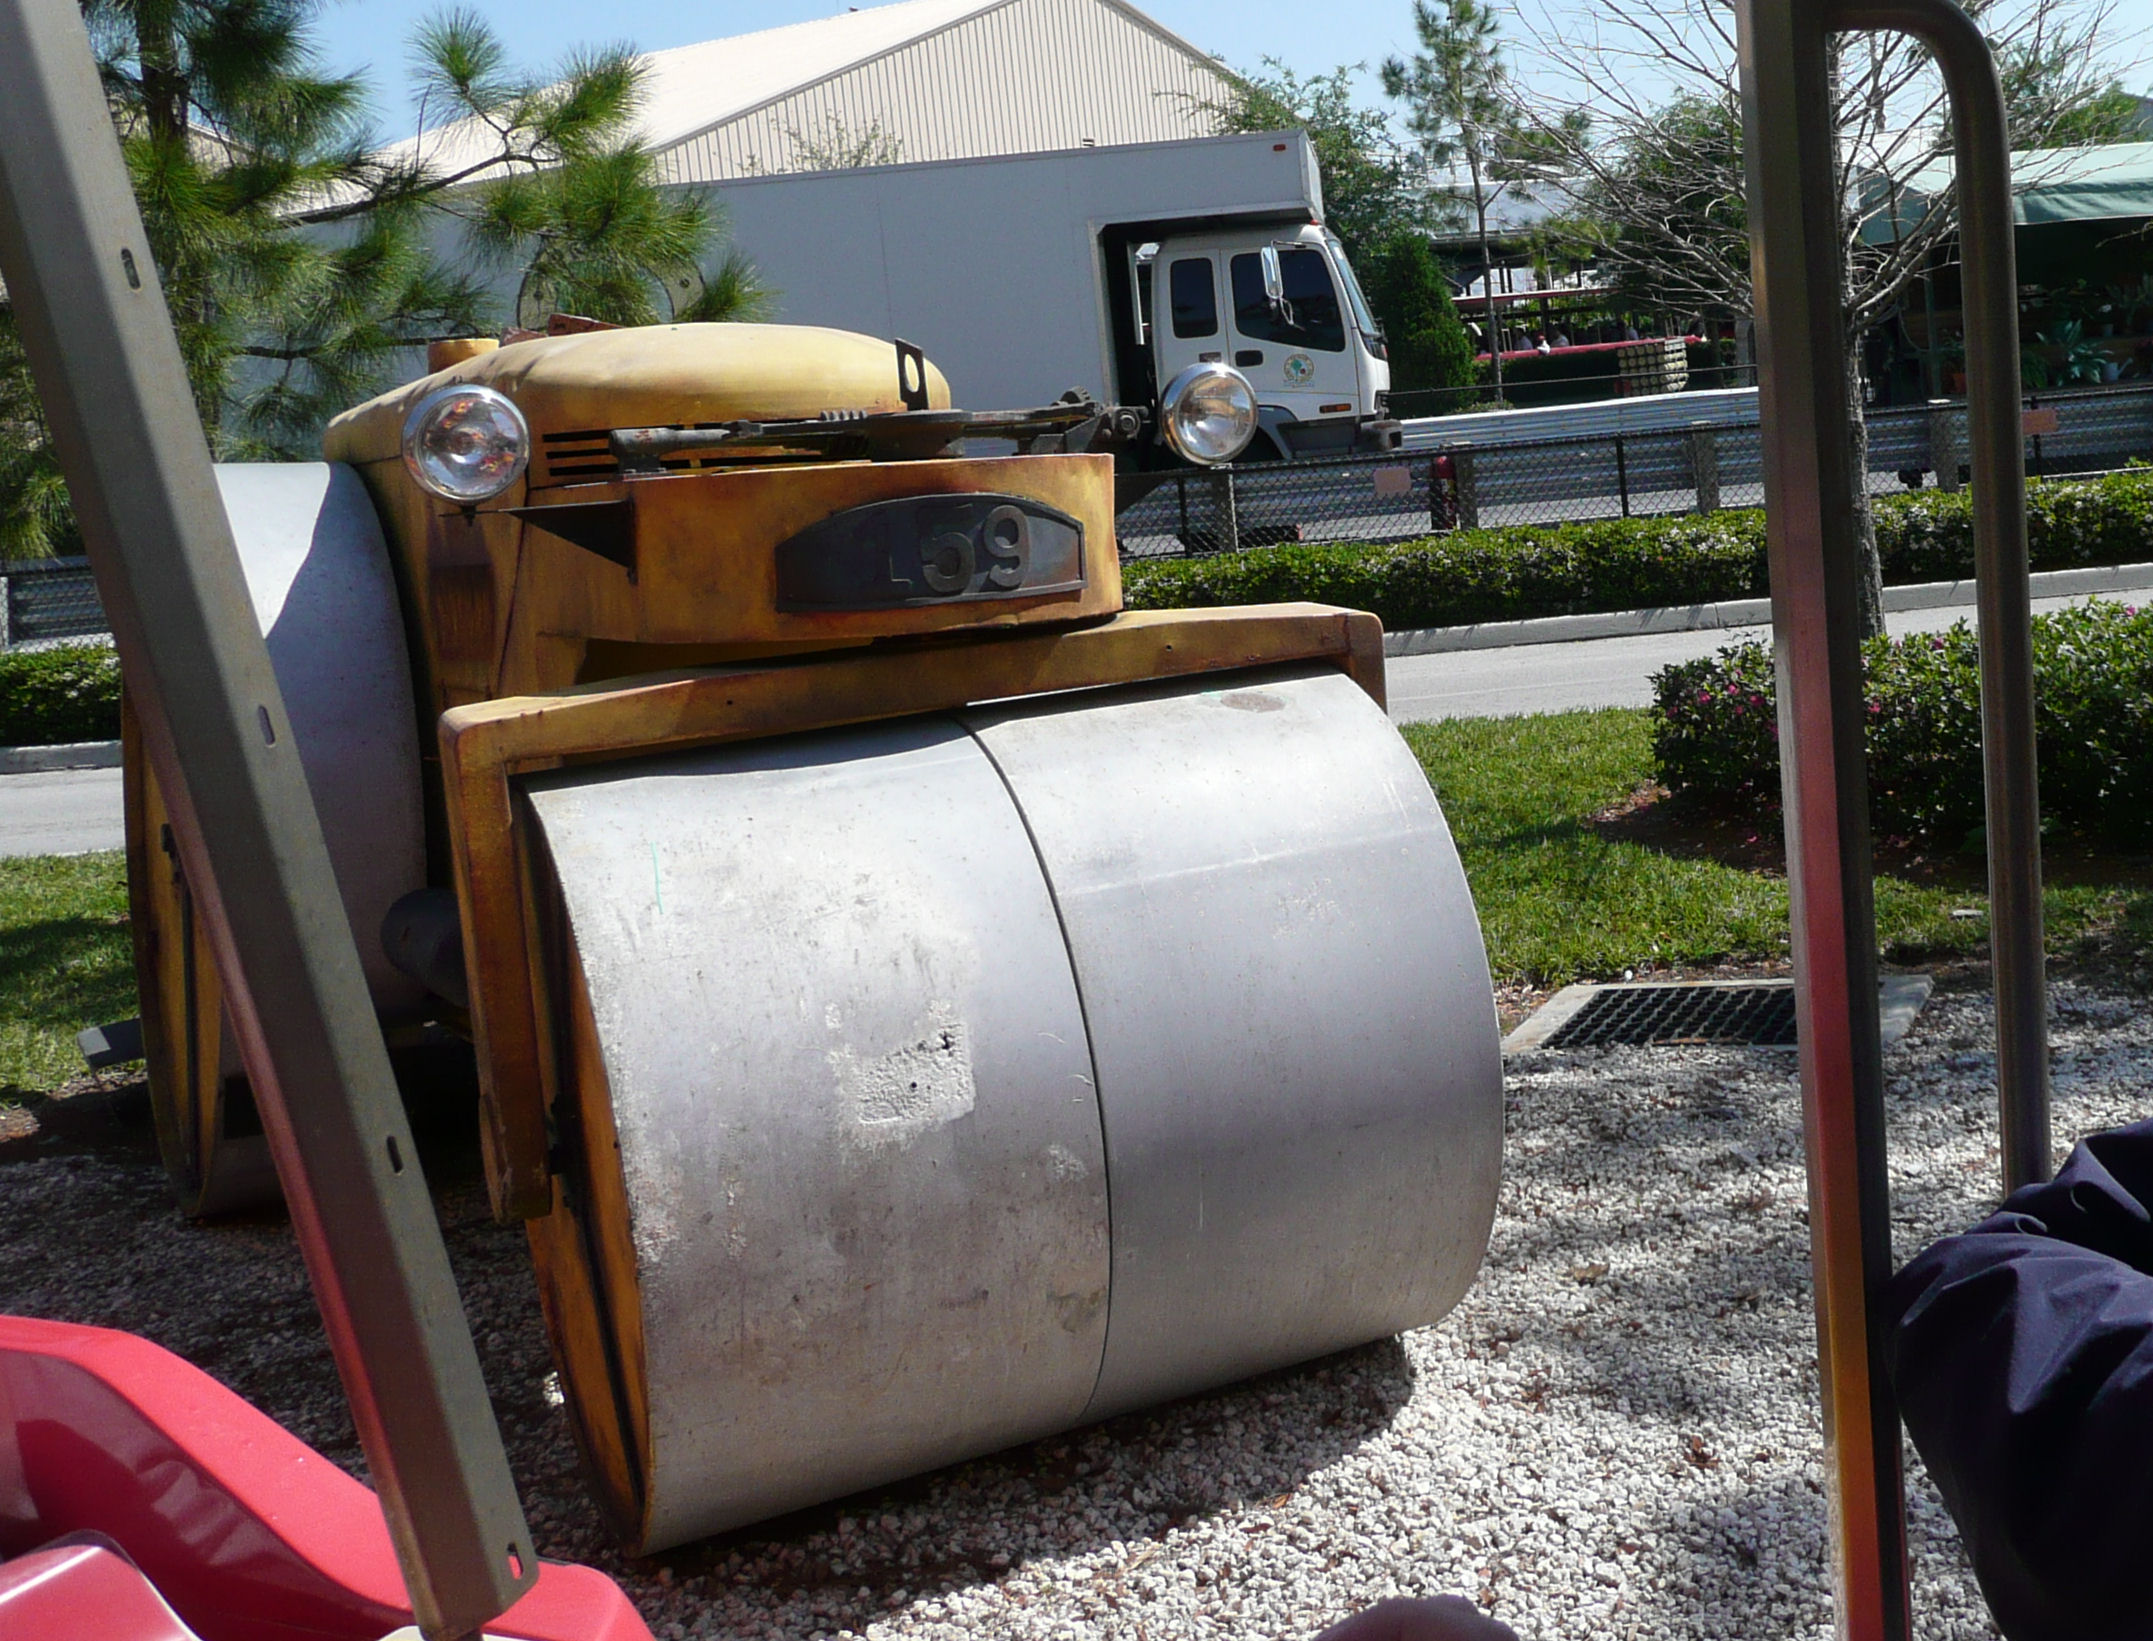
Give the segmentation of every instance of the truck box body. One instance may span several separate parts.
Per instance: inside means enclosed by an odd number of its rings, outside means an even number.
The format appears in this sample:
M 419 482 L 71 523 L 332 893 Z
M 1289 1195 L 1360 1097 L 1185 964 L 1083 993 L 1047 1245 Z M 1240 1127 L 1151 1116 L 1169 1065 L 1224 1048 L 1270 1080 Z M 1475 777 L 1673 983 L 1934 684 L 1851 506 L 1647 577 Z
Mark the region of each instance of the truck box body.
M 1323 202 L 1314 157 L 1304 133 L 1294 131 L 762 177 L 691 186 L 725 211 L 729 237 L 778 293 L 775 319 L 903 338 L 918 344 L 948 377 L 955 403 L 978 410 L 1048 403 L 1073 386 L 1105 398 L 1132 397 L 1117 368 L 1115 326 L 1132 324 L 1113 292 L 1121 269 L 1108 266 L 1117 231 L 1141 226 L 1149 239 L 1183 229 L 1320 222 Z

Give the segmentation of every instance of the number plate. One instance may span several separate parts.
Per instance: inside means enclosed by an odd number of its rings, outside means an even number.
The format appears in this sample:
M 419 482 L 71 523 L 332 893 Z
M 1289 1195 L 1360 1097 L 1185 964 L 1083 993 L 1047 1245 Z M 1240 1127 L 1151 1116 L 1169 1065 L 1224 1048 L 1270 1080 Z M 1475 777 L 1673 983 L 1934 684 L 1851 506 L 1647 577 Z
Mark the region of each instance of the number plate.
M 1025 597 L 1082 590 L 1084 583 L 1082 522 L 1035 500 L 997 492 L 907 497 L 862 505 L 831 515 L 781 543 L 776 550 L 778 610 L 860 610 Z

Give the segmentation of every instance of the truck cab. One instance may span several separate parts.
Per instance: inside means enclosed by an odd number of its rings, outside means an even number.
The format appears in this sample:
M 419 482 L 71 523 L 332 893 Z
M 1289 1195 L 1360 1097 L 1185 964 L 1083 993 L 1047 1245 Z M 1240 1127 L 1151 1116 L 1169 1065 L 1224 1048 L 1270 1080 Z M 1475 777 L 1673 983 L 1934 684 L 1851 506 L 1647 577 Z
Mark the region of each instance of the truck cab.
M 1125 377 L 1139 360 L 1152 390 L 1199 361 L 1228 363 L 1245 375 L 1257 392 L 1261 429 L 1248 459 L 1286 459 L 1388 447 L 1379 411 L 1391 380 L 1383 337 L 1337 239 L 1319 224 L 1273 222 L 1128 242 L 1128 274 L 1134 289 L 1131 342 L 1122 352 Z M 1124 395 L 1141 384 L 1124 381 Z

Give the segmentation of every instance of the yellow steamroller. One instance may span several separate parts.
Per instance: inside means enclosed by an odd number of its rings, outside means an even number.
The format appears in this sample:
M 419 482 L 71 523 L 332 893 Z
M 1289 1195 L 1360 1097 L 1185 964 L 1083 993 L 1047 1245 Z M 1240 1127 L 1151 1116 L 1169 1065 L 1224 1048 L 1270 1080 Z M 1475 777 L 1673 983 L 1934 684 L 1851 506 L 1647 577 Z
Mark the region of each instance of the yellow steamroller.
M 224 467 L 219 479 L 384 1026 L 464 1031 L 476 1046 L 485 1173 L 497 1212 L 526 1222 L 553 1349 L 592 1483 L 631 1547 L 649 1550 L 1437 1320 L 1460 1298 L 1483 1255 L 1501 1164 L 1500 1058 L 1482 939 L 1442 812 L 1383 710 L 1381 632 L 1373 616 L 1312 605 L 1124 614 L 1114 527 L 1114 451 L 1161 437 L 1189 460 L 1229 461 L 1254 429 L 1254 395 L 1226 366 L 1195 366 L 1163 394 L 1158 418 L 1082 400 L 980 415 L 961 411 L 918 350 L 824 329 L 675 325 L 451 347 L 444 368 L 336 419 L 321 464 Z M 274 1191 L 158 789 L 128 757 L 129 866 L 152 1090 L 167 1160 L 188 1209 L 214 1212 Z

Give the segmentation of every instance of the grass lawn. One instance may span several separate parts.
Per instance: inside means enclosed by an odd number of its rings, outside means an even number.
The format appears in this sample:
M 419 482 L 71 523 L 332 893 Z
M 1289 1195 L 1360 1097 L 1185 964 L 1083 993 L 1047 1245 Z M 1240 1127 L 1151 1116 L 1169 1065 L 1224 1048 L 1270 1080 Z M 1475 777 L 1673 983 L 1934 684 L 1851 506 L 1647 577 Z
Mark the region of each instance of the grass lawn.
M 85 1071 L 73 1038 L 83 1028 L 136 1013 L 123 854 L 114 852 L 70 857 L 0 859 L 0 1105 L 19 1103 L 23 1094 L 49 1090 Z
M 1411 726 L 1404 731 L 1444 803 L 1475 895 L 1496 980 L 1547 987 L 1654 966 L 1700 967 L 1724 961 L 1777 960 L 1786 956 L 1787 898 L 1777 857 L 1778 825 L 1701 824 L 1636 798 L 1650 787 L 1648 723 L 1643 711 L 1605 711 Z M 116 853 L 52 859 L 0 859 L 0 1106 L 52 1088 L 82 1072 L 73 1036 L 82 1027 L 135 1013 L 122 855 Z M 1891 855 L 1879 867 L 1878 916 L 1885 960 L 1905 964 L 1982 954 L 1987 936 L 1986 897 L 1979 860 Z M 2048 929 L 2051 955 L 2140 960 L 2153 953 L 2153 862 L 2091 857 L 2049 850 Z
M 1404 731 L 1445 806 L 1478 907 L 1496 980 L 1550 987 L 1652 965 L 1700 966 L 1727 960 L 1775 960 L 1787 956 L 1787 893 L 1778 858 L 1778 820 L 1751 829 L 1725 820 L 1705 826 L 1634 799 L 1651 781 L 1648 717 L 1641 709 L 1410 725 Z M 1904 964 L 1982 954 L 1988 937 L 1984 869 L 1979 859 L 1937 859 L 1900 853 L 1879 860 L 1877 903 L 1881 950 L 1886 962 Z M 2047 924 L 2051 955 L 2137 958 L 2153 950 L 2153 863 L 2086 857 L 2053 846 L 2048 852 Z

